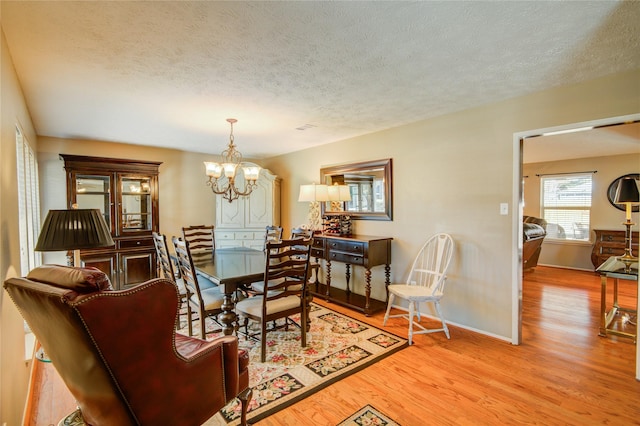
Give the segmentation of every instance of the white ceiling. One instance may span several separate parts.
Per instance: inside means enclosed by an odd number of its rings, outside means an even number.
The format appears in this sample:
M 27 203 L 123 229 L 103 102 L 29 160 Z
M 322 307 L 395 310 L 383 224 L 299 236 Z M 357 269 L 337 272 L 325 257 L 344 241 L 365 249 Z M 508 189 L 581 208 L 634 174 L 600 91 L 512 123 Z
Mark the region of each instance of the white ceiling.
M 262 158 L 299 150 L 517 96 L 633 69 L 640 69 L 640 2 L 433 1 L 255 2 L 171 1 L 167 2 L 91 1 L 1 1 L 0 20 L 38 135 L 101 140 L 175 148 L 218 155 L 228 142 L 228 116 L 239 120 L 234 129 L 236 144 L 245 157 Z
M 532 163 L 573 159 L 628 154 L 640 155 L 640 122 L 623 123 L 579 131 L 548 136 L 527 138 L 523 145 L 523 163 Z

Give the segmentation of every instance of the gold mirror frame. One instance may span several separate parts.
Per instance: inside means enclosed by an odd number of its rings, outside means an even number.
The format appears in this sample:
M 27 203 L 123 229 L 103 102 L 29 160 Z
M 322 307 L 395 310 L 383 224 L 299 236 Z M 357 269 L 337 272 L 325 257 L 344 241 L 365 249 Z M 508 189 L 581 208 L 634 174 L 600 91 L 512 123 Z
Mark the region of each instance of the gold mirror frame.
M 371 190 L 371 196 L 381 198 L 382 207 L 375 211 L 367 209 L 355 209 L 360 203 L 354 200 L 343 204 L 345 210 L 331 210 L 331 203 L 321 203 L 321 215 L 349 215 L 352 219 L 365 220 L 373 220 L 392 221 L 393 202 L 392 189 L 392 158 L 380 160 L 345 164 L 322 168 L 320 172 L 320 182 L 327 185 L 342 184 L 353 186 L 361 178 L 372 182 Z M 373 188 L 373 180 L 383 183 L 377 189 Z M 372 200 L 367 204 L 374 208 L 376 201 Z M 351 190 L 353 195 L 358 190 Z

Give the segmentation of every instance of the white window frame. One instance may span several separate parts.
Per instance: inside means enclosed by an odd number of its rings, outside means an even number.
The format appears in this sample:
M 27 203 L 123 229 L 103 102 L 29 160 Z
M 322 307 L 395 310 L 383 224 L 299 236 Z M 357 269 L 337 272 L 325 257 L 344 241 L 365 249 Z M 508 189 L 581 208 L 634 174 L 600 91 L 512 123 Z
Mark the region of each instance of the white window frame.
M 28 272 L 42 263 L 42 255 L 35 251 L 35 247 L 40 228 L 39 178 L 37 160 L 34 152 L 20 127 L 16 125 L 16 147 L 19 223 L 21 270 L 21 275 L 26 276 Z
M 547 221 L 547 234 L 546 239 L 558 242 L 583 242 L 590 243 L 591 229 L 591 215 L 593 203 L 593 175 L 590 171 L 586 173 L 570 173 L 541 176 L 540 189 L 540 217 Z M 579 205 L 569 202 L 564 205 L 560 203 L 546 204 L 545 189 L 547 181 L 575 180 L 580 179 L 588 180 L 591 190 L 589 194 L 588 205 Z M 547 215 L 547 210 L 574 211 L 586 211 L 586 215 L 581 218 L 580 222 L 573 222 L 570 227 L 568 224 L 556 224 L 557 221 Z M 559 237 L 558 225 L 562 226 L 564 233 L 564 237 Z M 578 223 L 583 225 L 578 227 Z

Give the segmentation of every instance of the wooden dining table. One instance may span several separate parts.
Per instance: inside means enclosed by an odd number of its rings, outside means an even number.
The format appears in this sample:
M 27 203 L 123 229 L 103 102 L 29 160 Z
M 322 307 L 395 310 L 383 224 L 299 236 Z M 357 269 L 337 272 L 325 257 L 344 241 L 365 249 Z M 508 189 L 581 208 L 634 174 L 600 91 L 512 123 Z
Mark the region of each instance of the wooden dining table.
M 237 291 L 248 287 L 254 282 L 261 281 L 264 276 L 266 254 L 261 250 L 239 247 L 231 248 L 217 248 L 208 256 L 199 256 L 193 261 L 197 272 L 210 280 L 223 286 L 224 299 L 221 307 L 222 311 L 217 318 L 222 325 L 224 335 L 232 335 L 236 329 L 235 297 Z

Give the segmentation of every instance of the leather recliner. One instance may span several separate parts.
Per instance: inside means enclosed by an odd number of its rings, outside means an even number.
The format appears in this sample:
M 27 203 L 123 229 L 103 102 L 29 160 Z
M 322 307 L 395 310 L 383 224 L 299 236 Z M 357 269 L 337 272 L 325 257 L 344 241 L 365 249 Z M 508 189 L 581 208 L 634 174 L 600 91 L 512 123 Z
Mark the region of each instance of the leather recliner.
M 546 235 L 547 220 L 530 216 L 523 216 L 523 251 L 522 255 L 523 265 L 523 270 L 529 270 L 534 267 L 537 266 L 542 247 L 543 241 Z
M 112 292 L 107 276 L 93 268 L 73 268 L 54 265 L 45 265 L 31 271 L 27 277 L 6 279 L 4 286 L 75 399 L 86 424 L 103 426 L 146 425 L 200 425 L 237 396 L 242 403 L 242 422 L 246 424 L 246 412 L 251 393 L 248 383 L 248 352 L 239 350 L 236 336 L 225 336 L 212 341 L 206 341 L 176 333 L 175 328 L 179 297 L 175 284 L 167 279 L 153 279 L 126 290 Z

